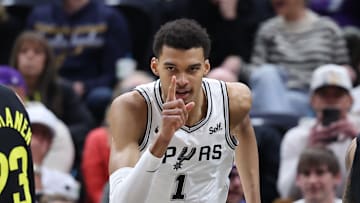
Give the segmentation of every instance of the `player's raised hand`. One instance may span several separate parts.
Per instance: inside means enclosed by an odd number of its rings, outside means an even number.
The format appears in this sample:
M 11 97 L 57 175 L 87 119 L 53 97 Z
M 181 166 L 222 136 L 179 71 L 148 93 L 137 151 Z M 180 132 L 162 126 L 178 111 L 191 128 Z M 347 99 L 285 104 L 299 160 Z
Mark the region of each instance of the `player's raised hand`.
M 168 93 L 166 99 L 166 101 L 163 106 L 162 117 L 162 125 L 160 129 L 161 131 L 162 136 L 166 137 L 170 141 L 175 131 L 182 127 L 186 123 L 188 116 L 189 113 L 195 105 L 194 101 L 189 103 L 185 105 L 184 101 L 181 99 L 176 99 L 176 76 L 171 77 L 171 81 L 170 85 L 168 89 Z
M 168 87 L 168 92 L 166 100 L 166 102 L 170 102 L 176 100 L 176 76 L 172 76 L 169 88 Z

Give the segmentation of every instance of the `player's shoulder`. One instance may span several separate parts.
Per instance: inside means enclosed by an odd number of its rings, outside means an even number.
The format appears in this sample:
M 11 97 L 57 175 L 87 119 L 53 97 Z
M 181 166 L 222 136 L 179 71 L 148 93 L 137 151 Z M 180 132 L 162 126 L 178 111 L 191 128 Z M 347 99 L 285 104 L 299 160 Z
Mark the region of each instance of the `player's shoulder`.
M 15 106 L 23 106 L 20 108 L 24 108 L 20 96 L 8 87 L 4 86 L 5 85 L 0 85 L 0 98 L 4 98 L 0 100 L 0 104 L 4 105 L 5 104 L 11 104 Z
M 118 108 L 131 110 L 138 111 L 147 107 L 146 104 L 146 103 L 143 97 L 138 91 L 134 90 L 123 94 L 119 96 L 114 99 L 111 105 L 112 107 L 110 108 Z
M 233 103 L 237 103 L 241 105 L 251 105 L 252 99 L 251 91 L 250 90 L 248 86 L 243 83 L 237 82 L 227 82 L 226 84 L 229 98 L 230 102 L 233 101 L 235 102 Z
M 239 92 L 248 94 L 250 93 L 250 89 L 249 88 L 246 84 L 239 82 L 226 82 L 226 84 L 228 88 L 229 91 L 231 91 L 235 90 L 235 92 Z
M 13 91 L 7 87 L 3 85 L 0 85 L 0 94 L 5 95 L 3 96 L 7 96 L 12 95 L 10 96 L 14 95 Z
M 228 82 L 226 83 L 229 101 L 229 108 L 231 119 L 231 120 L 235 121 L 239 119 L 244 118 L 250 111 L 252 105 L 252 101 L 251 92 L 250 90 L 245 84 L 237 82 Z

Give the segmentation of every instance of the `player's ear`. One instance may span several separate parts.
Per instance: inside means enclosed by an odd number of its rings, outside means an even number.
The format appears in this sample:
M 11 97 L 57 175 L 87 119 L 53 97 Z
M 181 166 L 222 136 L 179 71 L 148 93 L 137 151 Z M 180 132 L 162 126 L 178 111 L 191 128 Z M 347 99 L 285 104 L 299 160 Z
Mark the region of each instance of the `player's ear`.
M 157 70 L 158 66 L 158 59 L 156 57 L 152 57 L 150 65 L 152 72 L 157 76 L 159 76 L 158 69 Z
M 210 64 L 209 59 L 207 59 L 205 60 L 204 69 L 205 67 L 204 72 L 204 76 L 206 76 L 209 72 L 211 67 Z

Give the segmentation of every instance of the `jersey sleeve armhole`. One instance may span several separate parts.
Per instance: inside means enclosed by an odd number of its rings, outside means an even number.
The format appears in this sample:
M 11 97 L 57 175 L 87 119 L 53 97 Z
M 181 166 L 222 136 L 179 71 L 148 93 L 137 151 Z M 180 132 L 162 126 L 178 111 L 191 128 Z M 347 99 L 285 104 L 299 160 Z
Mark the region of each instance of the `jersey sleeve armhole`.
M 142 153 L 146 147 L 148 143 L 151 130 L 152 120 L 152 113 L 151 102 L 150 98 L 148 94 L 143 88 L 138 87 L 134 89 L 141 94 L 140 95 L 144 98 L 147 105 L 147 117 L 146 128 L 145 133 L 143 137 L 139 142 L 138 145 L 139 145 L 139 149 Z

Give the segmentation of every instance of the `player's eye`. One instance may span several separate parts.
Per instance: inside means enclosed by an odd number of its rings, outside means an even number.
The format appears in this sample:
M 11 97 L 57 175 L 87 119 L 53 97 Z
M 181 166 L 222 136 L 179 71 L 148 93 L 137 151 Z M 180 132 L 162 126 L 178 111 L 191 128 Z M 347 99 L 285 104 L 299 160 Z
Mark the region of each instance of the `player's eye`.
M 200 66 L 198 65 L 194 66 L 191 66 L 189 70 L 192 72 L 195 72 L 199 70 L 200 68 Z
M 166 66 L 166 68 L 165 66 L 166 70 L 170 71 L 174 71 L 175 69 L 175 67 L 173 66 Z

